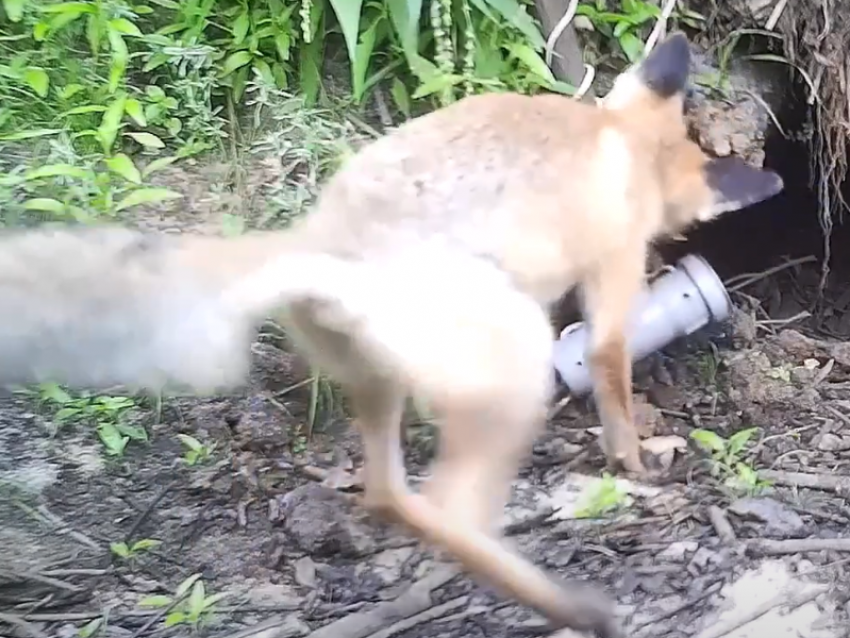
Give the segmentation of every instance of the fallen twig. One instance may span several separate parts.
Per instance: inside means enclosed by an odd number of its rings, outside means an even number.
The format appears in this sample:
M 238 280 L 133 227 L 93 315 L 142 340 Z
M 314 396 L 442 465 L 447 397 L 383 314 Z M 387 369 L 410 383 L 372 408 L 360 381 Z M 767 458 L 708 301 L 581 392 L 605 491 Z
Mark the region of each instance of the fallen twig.
M 709 519 L 718 535 L 723 542 L 727 544 L 733 544 L 736 540 L 736 535 L 724 511 L 713 504 L 708 510 Z
M 839 495 L 845 495 L 850 494 L 850 477 L 825 474 L 794 472 L 789 472 L 778 470 L 761 470 L 759 475 L 777 485 L 789 487 L 802 487 L 834 492 Z
M 636 635 L 640 634 L 639 630 L 645 627 L 649 627 L 654 633 L 657 623 L 672 617 L 683 611 L 691 608 L 720 591 L 725 583 L 724 578 L 719 578 L 714 582 L 703 592 L 690 598 L 673 608 L 665 611 L 633 626 L 630 630 Z
M 468 604 L 469 600 L 469 596 L 461 596 L 399 621 L 388 627 L 371 634 L 370 638 L 391 638 L 396 635 L 419 625 L 442 617 L 455 610 Z
M 763 539 L 748 541 L 748 551 L 767 555 L 785 555 L 812 552 L 817 552 L 826 550 L 840 552 L 850 552 L 850 538 L 811 538 L 807 539 L 787 539 L 783 540 Z
M 743 273 L 732 277 L 726 280 L 724 284 L 730 292 L 735 292 L 752 284 L 789 268 L 811 262 L 816 261 L 815 256 L 808 256 L 787 261 L 758 273 Z
M 47 634 L 43 633 L 36 627 L 19 616 L 12 614 L 8 614 L 0 612 L 0 621 L 16 627 L 26 635 L 32 638 L 48 638 Z
M 365 638 L 388 625 L 421 613 L 433 606 L 432 593 L 452 580 L 460 573 L 453 566 L 441 566 L 415 583 L 396 599 L 379 605 L 365 612 L 350 615 L 324 626 L 309 634 L 308 638 Z
M 695 638 L 721 638 L 759 618 L 777 607 L 783 606 L 789 611 L 801 606 L 813 600 L 829 589 L 825 586 L 813 585 L 809 591 L 795 595 L 786 591 L 781 593 L 762 604 L 754 608 L 742 610 L 741 614 L 715 624 L 699 634 Z
M 132 544 L 132 540 L 135 535 L 143 524 L 149 517 L 152 512 L 157 505 L 177 482 L 176 478 L 161 488 L 144 510 L 138 516 L 126 534 L 123 540 L 128 545 Z

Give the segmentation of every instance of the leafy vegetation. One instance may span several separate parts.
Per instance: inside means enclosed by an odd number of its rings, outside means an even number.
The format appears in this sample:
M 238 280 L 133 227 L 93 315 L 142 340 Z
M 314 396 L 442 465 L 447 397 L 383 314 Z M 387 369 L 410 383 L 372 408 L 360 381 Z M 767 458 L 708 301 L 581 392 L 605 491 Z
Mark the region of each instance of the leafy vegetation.
M 769 482 L 761 478 L 757 470 L 745 460 L 745 450 L 751 438 L 758 432 L 759 428 L 754 427 L 738 431 L 727 439 L 710 430 L 696 429 L 690 433 L 690 438 L 696 442 L 699 447 L 710 455 L 708 461 L 711 474 L 716 477 L 723 477 L 723 485 L 731 491 L 752 494 L 757 493 L 769 485 Z

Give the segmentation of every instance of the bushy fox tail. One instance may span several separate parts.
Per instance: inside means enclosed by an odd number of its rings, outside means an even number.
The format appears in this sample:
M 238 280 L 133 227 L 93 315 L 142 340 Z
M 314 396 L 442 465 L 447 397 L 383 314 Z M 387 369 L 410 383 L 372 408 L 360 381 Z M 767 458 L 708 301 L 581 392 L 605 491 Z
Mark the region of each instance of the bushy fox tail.
M 341 259 L 299 250 L 297 239 L 287 232 L 257 233 L 231 239 L 153 234 L 117 227 L 62 227 L 7 231 L 0 236 L 0 385 L 21 385 L 51 381 L 77 387 L 104 388 L 118 385 L 204 394 L 232 388 L 245 381 L 250 363 L 250 346 L 256 325 L 278 306 L 302 295 L 333 296 L 353 273 Z M 251 277 L 270 261 L 276 264 L 277 279 Z

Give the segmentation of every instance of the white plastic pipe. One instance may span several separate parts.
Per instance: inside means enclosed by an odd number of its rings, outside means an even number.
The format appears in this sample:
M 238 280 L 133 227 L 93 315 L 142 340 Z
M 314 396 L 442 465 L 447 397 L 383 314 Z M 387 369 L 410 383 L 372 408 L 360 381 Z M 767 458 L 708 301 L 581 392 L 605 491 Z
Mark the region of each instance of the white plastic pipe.
M 627 335 L 627 342 L 633 361 L 641 359 L 667 345 L 678 337 L 690 335 L 712 321 L 722 321 L 731 314 L 731 300 L 722 282 L 710 265 L 699 255 L 687 255 L 678 262 L 675 268 L 655 280 L 640 296 L 631 315 Z M 585 322 L 578 322 L 564 328 L 554 347 L 554 365 L 572 395 L 579 396 L 589 393 L 592 388 L 590 370 L 585 360 L 589 334 Z

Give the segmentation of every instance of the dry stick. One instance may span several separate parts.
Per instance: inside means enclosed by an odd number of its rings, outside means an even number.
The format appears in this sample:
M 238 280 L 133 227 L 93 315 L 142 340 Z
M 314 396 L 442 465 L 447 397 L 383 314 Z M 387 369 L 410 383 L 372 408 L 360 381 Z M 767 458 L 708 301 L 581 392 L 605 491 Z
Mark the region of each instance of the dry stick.
M 770 31 L 774 29 L 785 9 L 789 0 L 779 0 L 765 24 L 765 30 Z
M 718 535 L 723 542 L 727 544 L 733 544 L 736 540 L 736 535 L 724 511 L 717 506 L 713 505 L 708 508 L 709 519 Z
M 838 476 L 830 474 L 822 474 L 795 472 L 789 472 L 778 470 L 762 470 L 759 475 L 775 484 L 788 487 L 802 487 L 834 492 L 840 495 L 850 494 L 850 477 Z
M 4 622 L 10 625 L 18 627 L 24 634 L 33 638 L 48 638 L 47 635 L 42 632 L 35 626 L 16 615 L 4 613 L 0 612 L 0 621 Z
M 786 606 L 789 611 L 804 605 L 829 589 L 825 586 L 813 586 L 811 590 L 794 596 L 785 591 L 755 608 L 745 610 L 739 615 L 733 617 L 723 622 L 719 622 L 699 634 L 695 638 L 721 638 L 759 618 L 778 606 Z
M 799 265 L 816 261 L 815 256 L 808 256 L 786 261 L 779 265 L 770 268 L 759 273 L 743 273 L 727 279 L 724 284 L 732 293 L 784 270 Z
M 393 601 L 381 604 L 366 612 L 351 615 L 324 626 L 309 634 L 308 638 L 364 638 L 384 627 L 389 622 L 395 622 L 418 614 L 432 607 L 433 603 L 431 596 L 432 592 L 448 583 L 458 575 L 459 571 L 451 566 L 441 566 L 414 584 L 404 593 Z
M 163 487 L 159 491 L 144 510 L 139 514 L 123 539 L 126 544 L 130 547 L 132 539 L 140 528 L 149 517 L 152 512 L 157 505 L 177 482 L 177 479 L 171 481 Z
M 762 539 L 749 541 L 747 545 L 749 550 L 760 554 L 774 556 L 823 551 L 850 552 L 850 538 L 812 538 L 808 539 L 796 539 L 778 540 Z
M 369 638 L 391 638 L 396 635 L 424 623 L 440 618 L 457 609 L 466 605 L 469 601 L 469 596 L 460 596 L 444 603 L 433 607 L 408 618 L 401 620 L 386 628 L 373 633 Z
M 721 578 L 712 583 L 706 590 L 690 598 L 678 605 L 674 608 L 663 612 L 645 621 L 632 626 L 631 631 L 635 634 L 639 634 L 641 628 L 650 627 L 654 634 L 655 624 L 674 616 L 681 612 L 691 608 L 720 591 L 724 584 L 724 580 Z

